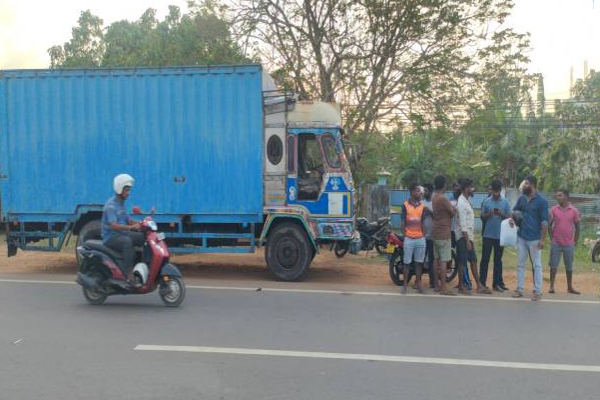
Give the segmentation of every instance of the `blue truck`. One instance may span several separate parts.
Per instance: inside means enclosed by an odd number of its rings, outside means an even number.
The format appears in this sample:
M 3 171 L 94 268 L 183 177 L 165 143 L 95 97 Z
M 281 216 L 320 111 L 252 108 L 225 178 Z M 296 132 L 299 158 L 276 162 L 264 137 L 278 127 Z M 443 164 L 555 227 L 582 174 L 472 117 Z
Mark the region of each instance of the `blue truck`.
M 278 90 L 260 65 L 118 69 L 0 70 L 0 204 L 9 257 L 19 250 L 58 251 L 76 234 L 78 245 L 86 240 L 99 238 L 102 206 L 111 195 L 111 181 L 118 173 L 128 173 L 137 180 L 128 207 L 137 206 L 142 210 L 140 218 L 152 214 L 174 253 L 232 252 L 244 254 L 264 245 L 267 267 L 276 279 L 290 281 L 301 279 L 306 273 L 320 245 L 337 241 L 349 241 L 354 235 L 354 185 L 342 142 L 343 133 L 339 108 L 332 103 L 298 101 L 293 93 Z

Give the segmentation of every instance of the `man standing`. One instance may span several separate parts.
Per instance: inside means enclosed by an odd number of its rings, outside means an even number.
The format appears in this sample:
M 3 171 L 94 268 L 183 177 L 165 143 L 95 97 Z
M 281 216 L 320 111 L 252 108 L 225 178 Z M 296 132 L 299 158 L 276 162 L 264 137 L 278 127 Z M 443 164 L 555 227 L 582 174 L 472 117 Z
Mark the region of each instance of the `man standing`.
M 568 293 L 575 294 L 581 294 L 573 288 L 572 281 L 574 253 L 575 248 L 578 242 L 580 230 L 580 218 L 578 210 L 569 203 L 569 191 L 565 189 L 560 189 L 556 194 L 556 199 L 559 204 L 552 207 L 550 214 L 550 221 L 549 228 L 552 241 L 551 246 L 549 268 L 550 266 L 550 288 L 549 293 L 555 293 L 554 284 L 558 265 L 562 253 L 566 272 Z
M 451 203 L 456 211 L 457 207 L 458 200 L 462 193 L 461 185 L 463 179 L 459 178 L 453 185 L 452 190 L 452 198 Z M 458 232 L 457 225 L 458 215 L 455 212 L 455 216 L 452 221 L 452 248 L 456 248 L 458 236 L 459 238 L 462 233 Z M 464 272 L 463 285 L 470 291 L 472 287 L 472 283 L 469 277 L 468 268 Z
M 541 255 L 548 229 L 548 203 L 546 199 L 537 192 L 537 179 L 532 175 L 528 175 L 525 179 L 523 186 L 523 194 L 519 199 L 513 209 L 513 217 L 510 221 L 511 226 L 514 226 L 514 220 L 520 221 L 518 233 L 518 240 L 517 244 L 518 252 L 517 281 L 517 288 L 513 296 L 516 298 L 523 297 L 524 275 L 526 258 L 530 257 L 533 265 L 534 273 L 534 287 L 532 300 L 536 301 L 541 299 L 542 281 L 542 268 Z
M 424 235 L 423 222 L 424 211 L 425 207 L 421 200 L 421 187 L 416 183 L 412 183 L 409 188 L 410 192 L 410 198 L 403 203 L 401 214 L 401 231 L 404 236 L 404 272 L 404 284 L 401 292 L 405 295 L 407 291 L 410 266 L 414 258 L 416 277 L 416 285 L 419 293 L 424 293 L 421 282 L 421 278 L 426 249 L 426 240 Z
M 423 224 L 426 241 L 426 255 L 428 267 L 429 281 L 429 287 L 439 290 L 434 268 L 434 254 L 433 231 L 434 226 L 432 202 L 433 190 L 433 185 L 428 183 L 423 185 L 423 196 L 424 198 L 423 202 L 425 206 Z
M 466 272 L 468 262 L 471 266 L 471 271 L 477 287 L 477 293 L 491 294 L 491 290 L 482 284 L 480 280 L 476 265 L 477 260 L 474 245 L 474 234 L 475 222 L 474 211 L 470 199 L 475 191 L 472 179 L 464 179 L 461 184 L 462 193 L 457 203 L 458 218 L 457 223 L 457 249 L 459 261 L 458 269 L 459 275 L 459 291 L 463 294 L 471 294 L 466 288 L 463 281 L 465 272 Z
M 483 228 L 482 257 L 480 267 L 480 274 L 481 282 L 485 287 L 487 278 L 489 262 L 492 251 L 494 252 L 494 261 L 492 287 L 496 291 L 502 292 L 507 289 L 503 281 L 502 272 L 503 267 L 502 263 L 503 249 L 500 245 L 500 229 L 502 220 L 510 217 L 510 207 L 506 199 L 501 196 L 501 192 L 502 186 L 500 180 L 493 180 L 490 186 L 492 195 L 483 202 L 481 210 L 481 218 L 483 222 Z
M 452 260 L 451 247 L 451 230 L 452 220 L 455 215 L 455 209 L 444 194 L 446 186 L 446 178 L 443 176 L 436 176 L 434 180 L 435 193 L 432 202 L 434 227 L 432 236 L 434 241 L 434 253 L 437 279 L 440 283 L 440 294 L 445 295 L 455 295 L 453 291 L 447 289 L 446 284 L 446 270 L 448 263 Z

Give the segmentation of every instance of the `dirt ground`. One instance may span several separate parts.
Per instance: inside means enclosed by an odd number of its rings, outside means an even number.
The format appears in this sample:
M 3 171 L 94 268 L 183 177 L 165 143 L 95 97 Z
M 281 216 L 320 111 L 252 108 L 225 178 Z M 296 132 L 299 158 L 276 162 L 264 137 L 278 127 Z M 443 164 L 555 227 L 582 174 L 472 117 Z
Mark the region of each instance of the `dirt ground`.
M 337 259 L 330 251 L 323 251 L 316 256 L 309 272 L 303 282 L 278 284 L 304 288 L 325 288 L 338 289 L 342 287 L 367 288 L 383 291 L 394 291 L 399 289 L 391 282 L 388 273 L 387 260 L 372 253 L 368 254 L 362 253 L 356 256 L 348 255 L 342 259 Z M 180 267 L 186 278 L 212 283 L 227 284 L 235 282 L 262 285 L 274 284 L 267 270 L 263 252 L 259 249 L 255 254 L 208 254 L 173 256 L 172 261 Z M 0 274 L 10 275 L 19 274 L 72 275 L 76 274 L 77 267 L 74 254 L 67 250 L 59 253 L 27 252 L 20 251 L 15 257 L 8 258 L 4 256 L 0 257 Z M 597 296 L 599 289 L 598 273 L 583 271 L 574 274 L 574 286 L 584 294 Z M 509 289 L 514 289 L 516 285 L 515 269 L 510 267 L 505 270 L 504 279 Z M 556 287 L 558 295 L 566 292 L 564 269 L 559 269 Z M 525 290 L 528 291 L 532 288 L 530 268 L 526 272 Z M 549 274 L 545 266 L 544 277 L 544 292 L 548 290 Z

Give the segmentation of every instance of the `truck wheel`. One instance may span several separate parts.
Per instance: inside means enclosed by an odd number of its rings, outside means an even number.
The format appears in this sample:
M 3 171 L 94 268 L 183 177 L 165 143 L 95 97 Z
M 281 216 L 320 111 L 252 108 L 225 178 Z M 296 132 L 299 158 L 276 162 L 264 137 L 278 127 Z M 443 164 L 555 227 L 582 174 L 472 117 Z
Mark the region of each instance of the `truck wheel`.
M 101 240 L 101 221 L 97 219 L 96 220 L 92 220 L 86 223 L 80 231 L 78 235 L 76 243 L 76 247 L 81 246 L 87 240 Z M 81 262 L 79 254 L 75 250 L 78 265 L 81 266 Z
M 282 223 L 274 228 L 268 238 L 265 252 L 265 256 L 270 273 L 278 280 L 285 281 L 296 281 L 302 279 L 306 273 L 314 256 L 314 250 L 305 232 L 298 225 L 291 223 Z

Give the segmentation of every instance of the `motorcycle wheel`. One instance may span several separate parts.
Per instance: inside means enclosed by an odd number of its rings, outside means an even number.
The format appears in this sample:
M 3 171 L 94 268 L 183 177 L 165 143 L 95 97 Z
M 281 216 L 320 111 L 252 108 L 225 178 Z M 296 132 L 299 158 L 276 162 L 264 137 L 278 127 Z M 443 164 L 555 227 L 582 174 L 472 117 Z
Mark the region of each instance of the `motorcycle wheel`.
M 397 248 L 394 252 L 389 259 L 389 274 L 391 279 L 395 285 L 400 286 L 404 286 L 403 257 L 403 253 L 402 249 Z M 408 281 L 409 283 L 414 273 L 411 268 L 409 272 Z
M 347 242 L 335 242 L 334 248 L 334 252 L 337 258 L 342 258 L 346 255 L 349 250 L 349 243 Z
M 592 262 L 596 263 L 599 262 L 600 262 L 600 242 L 597 242 L 594 247 L 592 251 L 591 258 L 592 256 Z
M 181 278 L 177 277 L 170 277 L 169 281 L 161 281 L 159 289 L 159 294 L 165 306 L 170 307 L 178 307 L 182 303 L 185 298 L 186 292 L 186 287 L 184 282 Z
M 458 272 L 457 268 L 458 262 L 457 254 L 455 250 L 456 249 L 452 249 L 452 258 L 448 265 L 446 269 L 446 282 L 448 283 L 452 281 L 456 277 Z

